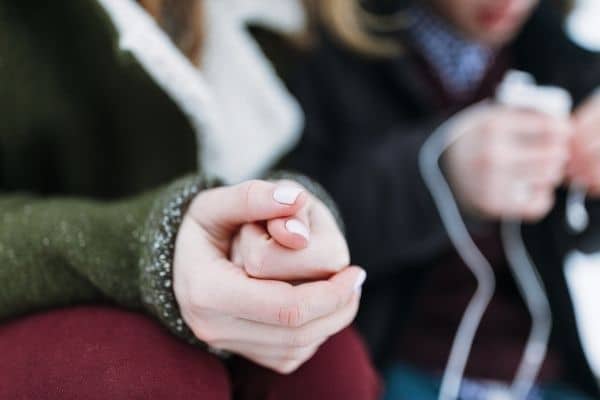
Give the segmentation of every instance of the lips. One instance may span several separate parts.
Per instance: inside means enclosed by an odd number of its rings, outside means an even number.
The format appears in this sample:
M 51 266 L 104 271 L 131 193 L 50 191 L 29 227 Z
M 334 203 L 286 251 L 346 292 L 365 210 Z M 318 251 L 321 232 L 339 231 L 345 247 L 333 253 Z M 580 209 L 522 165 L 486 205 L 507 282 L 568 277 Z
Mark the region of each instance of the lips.
M 500 6 L 496 6 L 483 8 L 479 11 L 477 17 L 479 24 L 486 28 L 500 28 L 504 27 L 508 28 L 513 26 L 518 20 L 518 15 L 513 10 L 514 1 L 505 1 Z

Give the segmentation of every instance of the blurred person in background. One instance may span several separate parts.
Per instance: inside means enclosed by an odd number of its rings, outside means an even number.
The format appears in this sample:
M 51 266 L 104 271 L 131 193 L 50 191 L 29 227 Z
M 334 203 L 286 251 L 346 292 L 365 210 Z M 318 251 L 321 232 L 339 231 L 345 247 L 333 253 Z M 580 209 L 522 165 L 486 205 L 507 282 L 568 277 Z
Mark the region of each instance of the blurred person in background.
M 204 2 L 95 0 L 62 2 L 14 1 L 0 1 L 0 98 L 4 116 L 0 132 L 0 270 L 0 398 L 99 398 L 238 399 L 316 398 L 373 399 L 377 397 L 378 379 L 356 334 L 347 328 L 357 311 L 365 271 L 349 266 L 348 249 L 334 217 L 335 209 L 325 193 L 305 177 L 266 173 L 269 166 L 292 143 L 299 116 L 293 102 L 285 97 L 249 41 L 228 41 L 227 17 L 238 11 L 254 16 L 271 10 L 268 3 L 212 1 L 210 28 L 203 25 Z M 223 88 L 213 74 L 207 84 L 198 73 L 203 55 L 208 66 L 236 62 L 230 43 L 240 45 L 236 54 L 252 54 L 258 76 L 250 88 L 233 85 Z M 238 118 L 282 133 L 271 141 L 242 136 L 226 122 Z M 257 95 L 263 100 L 257 109 L 237 109 L 222 99 Z M 264 175 L 272 181 L 249 181 L 231 186 L 217 182 L 236 183 Z M 171 331 L 172 335 L 141 313 L 149 314 Z M 210 119 L 225 119 L 218 131 Z M 275 117 L 252 118 L 267 110 Z M 229 2 L 225 15 L 215 7 Z M 196 344 L 190 346 L 176 336 Z
M 315 1 L 313 5 L 320 18 L 318 43 L 289 76 L 288 82 L 306 113 L 306 129 L 300 144 L 288 159 L 287 165 L 317 179 L 333 196 L 342 211 L 353 261 L 366 266 L 371 279 L 364 289 L 358 326 L 369 342 L 378 366 L 387 371 L 389 399 L 435 399 L 459 321 L 476 287 L 474 279 L 448 239 L 437 210 L 419 173 L 418 156 L 425 139 L 455 112 L 462 111 L 464 123 L 452 126 L 450 134 L 464 134 L 444 155 L 443 167 L 479 247 L 493 264 L 497 279 L 497 290 L 478 331 L 466 371 L 461 399 L 487 399 L 498 386 L 509 384 L 515 375 L 530 328 L 530 317 L 510 273 L 499 236 L 499 221 L 506 217 L 526 220 L 523 230 L 526 245 L 544 281 L 554 316 L 554 329 L 549 350 L 530 399 L 590 399 L 599 397 L 598 385 L 580 343 L 572 303 L 563 272 L 563 261 L 568 251 L 579 246 L 592 246 L 598 240 L 600 183 L 600 96 L 592 94 L 600 85 L 600 56 L 583 50 L 570 41 L 562 27 L 568 4 L 558 1 L 516 0 L 363 0 Z M 577 103 L 571 119 L 561 122 L 552 117 L 489 103 L 475 113 L 469 106 L 495 96 L 495 89 L 510 68 L 530 72 L 539 83 L 566 87 Z M 590 229 L 582 235 L 571 235 L 565 221 L 565 188 L 575 179 L 589 187 Z M 525 197 L 518 189 L 525 185 L 530 189 Z

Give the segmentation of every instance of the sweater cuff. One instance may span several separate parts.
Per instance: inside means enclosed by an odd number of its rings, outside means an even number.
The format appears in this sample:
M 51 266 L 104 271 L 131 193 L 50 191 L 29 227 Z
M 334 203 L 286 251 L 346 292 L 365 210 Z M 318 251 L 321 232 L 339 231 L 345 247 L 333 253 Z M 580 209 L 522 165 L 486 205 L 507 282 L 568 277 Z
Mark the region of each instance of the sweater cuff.
M 140 259 L 140 288 L 144 307 L 177 336 L 195 345 L 200 343 L 182 319 L 173 288 L 173 264 L 175 245 L 178 231 L 188 207 L 195 196 L 207 186 L 203 179 L 199 177 L 190 176 L 181 179 L 170 185 L 159 194 L 149 214 L 142 237 L 142 253 Z

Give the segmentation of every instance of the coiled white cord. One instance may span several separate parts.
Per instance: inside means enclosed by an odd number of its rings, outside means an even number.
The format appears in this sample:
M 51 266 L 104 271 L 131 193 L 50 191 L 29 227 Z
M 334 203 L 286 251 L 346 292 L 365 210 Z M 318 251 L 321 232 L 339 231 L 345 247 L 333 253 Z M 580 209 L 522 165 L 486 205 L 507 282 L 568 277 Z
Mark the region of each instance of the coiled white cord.
M 464 313 L 454 338 L 449 358 L 443 376 L 438 400 L 454 400 L 458 399 L 461 384 L 473 341 L 482 318 L 493 296 L 495 289 L 495 276 L 491 265 L 474 242 L 462 217 L 457 203 L 439 165 L 441 157 L 447 148 L 460 138 L 460 134 L 449 138 L 449 129 L 460 118 L 460 114 L 448 120 L 430 136 L 421 149 L 419 159 L 420 170 L 425 183 L 428 188 L 439 211 L 442 222 L 448 233 L 450 239 L 458 253 L 475 277 L 477 284 L 477 288 Z
M 439 400 L 457 400 L 466 365 L 475 335 L 495 291 L 495 275 L 490 263 L 477 247 L 468 231 L 450 187 L 441 170 L 439 163 L 444 151 L 459 139 L 460 135 L 449 136 L 450 129 L 462 115 L 458 114 L 437 129 L 424 144 L 419 155 L 419 166 L 421 174 L 432 196 L 451 241 L 460 256 L 476 278 L 477 288 L 461 319 L 444 373 L 439 394 Z M 521 232 L 521 221 L 504 221 L 501 226 L 501 236 L 509 265 L 532 318 L 532 326 L 521 361 L 510 389 L 511 397 L 515 400 L 525 400 L 533 387 L 546 354 L 552 326 L 552 313 L 543 283 L 524 244 Z M 537 87 L 531 75 L 511 70 L 507 75 L 497 94 L 499 102 L 509 106 L 527 108 L 561 117 L 570 112 L 572 102 L 568 93 L 559 88 Z M 568 196 L 567 207 L 567 220 L 574 231 L 581 232 L 587 225 L 588 221 L 585 209 L 585 189 L 578 185 L 573 185 Z
M 534 385 L 537 376 L 545 358 L 552 328 L 552 313 L 543 283 L 524 244 L 521 231 L 521 223 L 514 221 L 503 221 L 501 225 L 501 235 L 508 262 L 518 287 L 527 307 L 532 319 L 532 324 L 523 355 L 510 389 L 512 399 L 526 399 Z

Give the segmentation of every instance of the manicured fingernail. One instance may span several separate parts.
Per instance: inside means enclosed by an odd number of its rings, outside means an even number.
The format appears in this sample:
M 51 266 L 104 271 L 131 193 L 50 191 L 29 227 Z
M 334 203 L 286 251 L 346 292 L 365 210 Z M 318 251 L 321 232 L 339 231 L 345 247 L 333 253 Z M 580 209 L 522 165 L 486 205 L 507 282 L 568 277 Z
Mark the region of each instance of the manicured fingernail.
M 293 186 L 282 186 L 277 188 L 274 192 L 273 196 L 274 200 L 281 204 L 288 205 L 292 205 L 295 203 L 299 196 L 304 190 L 301 188 Z
M 294 219 L 289 219 L 291 220 L 286 221 L 285 226 L 286 229 L 291 233 L 299 235 L 303 237 L 307 240 L 309 240 L 309 236 L 310 236 L 309 230 L 307 226 L 298 220 Z
M 354 285 L 354 290 L 358 292 L 361 290 L 364 283 L 367 277 L 367 275 L 365 271 L 361 269 L 361 270 Z

